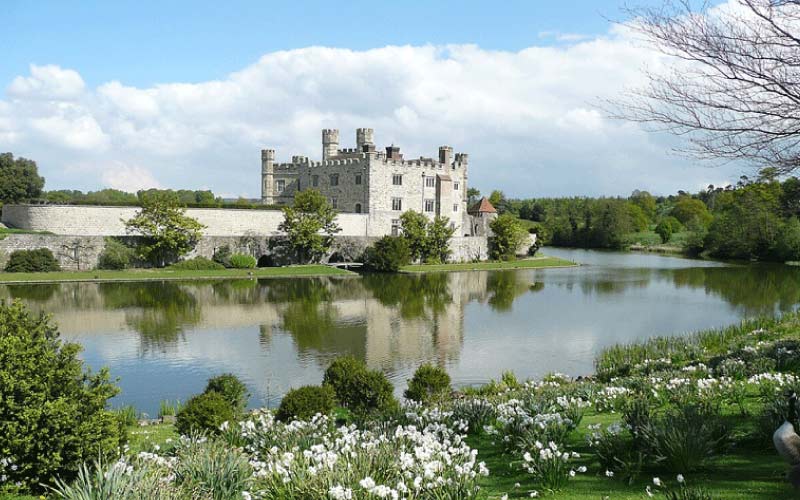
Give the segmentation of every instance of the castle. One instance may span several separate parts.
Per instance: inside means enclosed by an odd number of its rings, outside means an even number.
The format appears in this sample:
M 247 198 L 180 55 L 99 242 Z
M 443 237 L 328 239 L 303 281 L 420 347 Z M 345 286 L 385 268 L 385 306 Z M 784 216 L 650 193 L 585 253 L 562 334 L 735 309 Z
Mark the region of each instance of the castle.
M 468 154 L 454 152 L 450 146 L 440 146 L 437 158 L 404 159 L 399 147 L 392 145 L 379 152 L 375 146 L 373 128 L 358 128 L 356 132 L 356 148 L 340 149 L 339 131 L 335 129 L 322 129 L 322 161 L 314 161 L 305 156 L 293 156 L 290 163 L 275 163 L 275 149 L 262 150 L 262 203 L 269 205 L 291 204 L 297 191 L 311 188 L 319 190 L 337 211 L 344 213 L 368 214 L 373 234 L 399 234 L 400 215 L 407 210 L 415 210 L 430 217 L 439 216 L 448 218 L 456 236 L 485 236 L 486 225 L 478 214 L 470 215 L 467 208 Z

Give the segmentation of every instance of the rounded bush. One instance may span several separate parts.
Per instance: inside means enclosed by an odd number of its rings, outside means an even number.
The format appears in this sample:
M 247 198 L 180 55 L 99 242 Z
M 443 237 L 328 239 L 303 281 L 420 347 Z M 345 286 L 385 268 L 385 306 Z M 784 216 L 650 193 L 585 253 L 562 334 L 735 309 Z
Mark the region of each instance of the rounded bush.
M 378 272 L 397 272 L 403 266 L 411 263 L 411 255 L 409 246 L 406 239 L 400 237 L 384 236 L 377 241 L 373 246 L 366 250 L 364 260 L 368 269 Z
M 98 269 L 120 270 L 129 268 L 135 257 L 135 252 L 134 250 L 118 240 L 113 238 L 108 238 L 104 248 L 98 259 Z
M 177 414 L 175 426 L 180 435 L 188 435 L 198 432 L 216 434 L 223 422 L 235 420 L 234 407 L 230 403 L 222 394 L 212 391 L 192 397 Z
M 290 390 L 283 398 L 276 414 L 277 419 L 283 421 L 288 421 L 292 419 L 297 419 L 308 420 L 318 413 L 323 414 L 327 414 L 331 413 L 335 405 L 336 400 L 334 391 L 330 386 L 325 385 L 321 386 L 305 386 L 295 389 Z
M 447 394 L 450 390 L 451 379 L 445 370 L 437 366 L 430 364 L 423 364 L 415 372 L 411 380 L 408 381 L 408 388 L 404 394 L 405 398 L 419 402 L 426 403 L 437 399 Z
M 228 373 L 217 376 L 209 379 L 206 388 L 204 392 L 214 392 L 218 393 L 224 397 L 236 411 L 243 411 L 247 405 L 248 401 L 250 395 L 246 386 L 239 378 L 232 374 Z
M 229 245 L 224 245 L 215 249 L 213 255 L 212 260 L 226 267 L 231 267 L 230 259 L 231 255 L 231 251 Z
M 171 265 L 169 268 L 179 270 L 221 270 L 226 268 L 222 265 L 204 257 L 195 257 L 195 258 L 184 260 Z
M 230 266 L 237 269 L 251 269 L 256 267 L 257 260 L 253 256 L 244 254 L 235 254 L 230 257 Z
M 104 369 L 92 374 L 87 371 L 78 356 L 80 345 L 61 341 L 57 330 L 45 316 L 31 314 L 24 305 L 16 301 L 10 304 L 0 302 L 0 455 L 4 458 L 11 458 L 13 467 L 5 467 L 3 471 L 8 484 L 20 483 L 21 489 L 36 489 L 56 476 L 68 481 L 75 477 L 82 463 L 96 459 L 100 455 L 113 456 L 117 451 L 124 434 L 117 416 L 106 409 L 108 400 L 120 391 L 110 380 L 108 371 Z
M 17 250 L 11 253 L 5 268 L 5 272 L 49 272 L 61 270 L 60 266 L 50 250 L 45 248 L 30 250 Z
M 355 412 L 367 412 L 375 410 L 388 410 L 397 404 L 393 394 L 393 387 L 384 374 L 378 371 L 368 369 L 365 363 L 350 356 L 344 356 L 334 360 L 324 374 L 323 384 L 331 387 L 341 405 Z

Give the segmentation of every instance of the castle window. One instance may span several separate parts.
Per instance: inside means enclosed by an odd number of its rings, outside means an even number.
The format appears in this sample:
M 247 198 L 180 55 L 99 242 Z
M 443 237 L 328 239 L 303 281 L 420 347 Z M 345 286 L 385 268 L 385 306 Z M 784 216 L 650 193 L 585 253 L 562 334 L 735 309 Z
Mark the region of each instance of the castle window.
M 276 181 L 276 190 L 279 194 L 285 191 L 285 180 L 280 179 Z
M 313 187 L 317 187 L 319 182 L 319 176 L 317 175 L 313 175 L 312 178 L 312 185 Z
M 355 213 L 359 213 L 359 215 L 362 211 L 362 206 L 360 203 L 356 203 L 358 204 L 355 204 Z
M 425 186 L 428 187 L 435 187 L 435 177 L 430 176 L 425 178 Z
M 333 186 L 338 186 L 339 182 L 339 175 L 337 174 L 331 174 L 330 177 L 330 185 Z
M 333 209 L 337 209 L 338 207 L 338 202 L 337 198 L 331 198 L 331 205 Z
M 425 201 L 425 212 L 433 212 L 434 210 L 434 200 L 428 199 L 426 200 Z
M 392 219 L 391 224 L 392 224 L 391 229 L 391 235 L 394 236 L 399 236 L 400 232 L 400 220 L 398 219 Z
M 392 210 L 397 211 L 401 211 L 402 209 L 402 199 L 400 198 L 392 198 Z
M 453 207 L 453 212 L 458 212 L 458 208 L 459 206 L 458 204 L 454 204 Z
M 392 181 L 393 185 L 400 186 L 403 184 L 402 181 L 402 175 L 400 174 L 394 174 L 392 178 Z
M 355 177 L 355 184 L 357 185 L 361 185 L 362 183 L 362 175 L 360 174 L 356 174 Z
M 454 190 L 459 190 L 459 184 L 460 183 L 456 182 L 454 184 Z

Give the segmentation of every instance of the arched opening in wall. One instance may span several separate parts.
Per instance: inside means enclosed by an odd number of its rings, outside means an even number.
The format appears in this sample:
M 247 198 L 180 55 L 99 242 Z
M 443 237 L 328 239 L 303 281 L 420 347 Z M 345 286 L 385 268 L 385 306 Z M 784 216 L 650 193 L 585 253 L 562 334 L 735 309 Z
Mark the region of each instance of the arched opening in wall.
M 330 257 L 328 260 L 329 265 L 330 264 L 346 262 L 345 258 L 342 254 L 338 252 L 334 252 Z
M 358 214 L 362 213 L 362 206 L 360 203 L 356 203 L 355 206 L 355 213 L 359 213 Z
M 261 268 L 264 267 L 276 267 L 276 264 L 271 256 L 267 255 L 263 255 L 258 259 L 257 263 L 257 267 Z

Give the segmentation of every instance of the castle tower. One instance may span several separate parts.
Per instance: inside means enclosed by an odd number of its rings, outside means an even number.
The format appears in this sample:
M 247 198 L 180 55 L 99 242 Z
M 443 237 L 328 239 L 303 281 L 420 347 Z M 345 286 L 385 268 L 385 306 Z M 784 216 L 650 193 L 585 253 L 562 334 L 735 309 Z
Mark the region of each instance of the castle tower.
M 323 161 L 331 159 L 337 155 L 339 148 L 339 129 L 322 129 L 322 159 Z
M 449 146 L 441 146 L 439 149 L 439 162 L 447 166 L 451 166 L 451 160 L 453 153 L 453 148 Z
M 364 146 L 374 146 L 373 132 L 373 128 L 357 128 L 356 131 L 356 141 L 357 151 L 364 152 Z
M 262 167 L 262 203 L 267 204 L 275 204 L 273 186 L 275 150 L 269 149 L 265 149 L 261 151 Z

